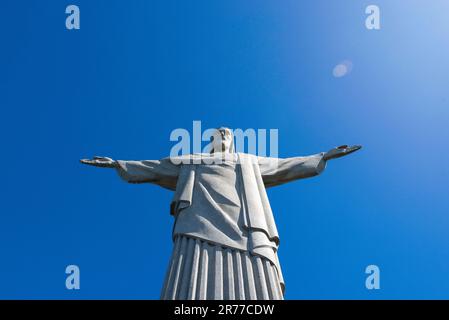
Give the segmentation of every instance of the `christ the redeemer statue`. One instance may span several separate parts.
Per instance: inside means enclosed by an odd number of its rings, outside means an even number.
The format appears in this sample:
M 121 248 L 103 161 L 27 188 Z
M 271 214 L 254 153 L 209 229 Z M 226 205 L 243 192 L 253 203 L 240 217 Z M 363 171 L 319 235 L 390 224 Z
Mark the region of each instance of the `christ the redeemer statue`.
M 279 237 L 265 188 L 276 186 L 288 182 L 318 175 L 323 171 L 328 160 L 341 157 L 360 149 L 360 146 L 342 146 L 315 155 L 280 159 L 234 152 L 234 139 L 232 131 L 227 128 L 218 128 L 211 140 L 212 151 L 208 154 L 194 154 L 157 160 L 131 161 L 113 160 L 106 157 L 95 157 L 91 160 L 81 160 L 82 163 L 99 167 L 115 168 L 120 176 L 126 181 L 132 183 L 154 183 L 175 192 L 169 209 L 175 220 L 173 230 L 174 246 L 161 295 L 161 299 L 214 299 L 218 300 L 249 299 L 283 299 L 285 286 L 277 254 Z

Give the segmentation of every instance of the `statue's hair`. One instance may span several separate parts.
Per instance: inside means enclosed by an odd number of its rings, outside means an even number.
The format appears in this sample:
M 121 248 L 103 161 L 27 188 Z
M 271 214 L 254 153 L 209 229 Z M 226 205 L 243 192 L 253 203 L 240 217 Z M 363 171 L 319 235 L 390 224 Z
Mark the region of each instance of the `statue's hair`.
M 231 153 L 235 153 L 234 140 L 234 136 L 233 132 L 230 128 L 226 127 L 220 127 L 215 129 L 217 130 L 215 131 L 225 130 L 229 130 L 231 134 L 232 138 L 230 146 L 230 148 L 229 152 Z M 211 152 L 211 154 L 215 152 L 215 150 L 213 146 L 211 146 L 210 154 Z M 214 137 L 213 134 L 210 138 L 210 142 L 213 142 Z

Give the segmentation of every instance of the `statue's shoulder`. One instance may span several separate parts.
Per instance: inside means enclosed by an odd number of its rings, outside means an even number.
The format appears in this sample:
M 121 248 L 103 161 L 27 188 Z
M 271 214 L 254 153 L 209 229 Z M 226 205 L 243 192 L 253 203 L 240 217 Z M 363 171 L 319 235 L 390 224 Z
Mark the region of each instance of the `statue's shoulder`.
M 237 153 L 237 160 L 241 165 L 250 164 L 258 164 L 259 162 L 260 157 L 256 155 L 247 153 Z
M 237 152 L 239 153 L 235 153 L 239 156 L 237 157 L 244 158 L 257 158 L 257 156 L 253 154 L 245 153 Z
M 188 154 L 168 157 L 172 162 L 176 164 L 200 164 L 204 162 L 205 164 L 212 163 L 217 163 L 213 160 L 217 158 L 222 159 L 218 156 L 213 154 L 207 153 L 194 153 Z M 226 156 L 226 160 L 230 160 L 235 161 L 241 163 L 258 163 L 260 157 L 254 154 L 242 153 L 237 153 L 230 154 Z
M 207 153 L 191 153 L 193 154 L 188 154 L 172 156 L 166 157 L 174 164 L 195 164 L 202 160 L 203 159 L 211 158 L 211 155 Z

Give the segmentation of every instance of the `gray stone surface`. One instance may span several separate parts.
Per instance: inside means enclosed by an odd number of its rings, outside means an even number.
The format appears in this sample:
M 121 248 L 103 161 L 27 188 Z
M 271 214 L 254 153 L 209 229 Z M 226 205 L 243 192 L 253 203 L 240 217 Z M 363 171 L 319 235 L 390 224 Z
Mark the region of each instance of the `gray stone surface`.
M 329 151 L 305 157 L 279 158 L 262 157 L 248 154 L 234 152 L 232 131 L 221 127 L 217 132 L 222 138 L 212 140 L 213 148 L 211 154 L 195 154 L 158 160 L 129 161 L 115 160 L 105 157 L 97 157 L 80 161 L 85 164 L 101 167 L 114 168 L 125 181 L 132 183 L 154 183 L 175 192 L 170 207 L 170 212 L 174 217 L 173 239 L 187 238 L 205 242 L 212 247 L 213 256 L 208 255 L 208 250 L 194 253 L 196 246 L 175 249 L 171 259 L 161 297 L 165 299 L 199 298 L 216 299 L 228 298 L 261 299 L 273 299 L 282 298 L 279 289 L 283 292 L 285 287 L 277 254 L 279 238 L 274 219 L 265 189 L 291 181 L 316 176 L 325 169 L 327 161 L 344 156 L 358 150 L 360 146 L 340 146 Z M 232 261 L 232 268 L 227 268 L 228 264 L 223 264 L 223 250 L 231 250 L 245 253 L 249 260 L 254 259 L 254 266 L 241 261 Z M 199 272 L 206 268 L 214 281 L 192 282 L 191 272 Z M 254 294 L 236 295 L 235 290 L 238 286 L 249 288 L 256 283 Z M 272 265 L 276 273 L 268 282 L 260 280 L 266 277 L 267 271 Z M 233 273 L 240 267 L 247 271 L 236 280 Z M 224 285 L 231 272 L 234 286 Z M 197 256 L 198 262 L 188 260 Z M 208 267 L 213 261 L 214 270 Z M 275 278 L 277 285 L 271 285 Z M 202 286 L 202 291 L 198 289 L 197 285 Z

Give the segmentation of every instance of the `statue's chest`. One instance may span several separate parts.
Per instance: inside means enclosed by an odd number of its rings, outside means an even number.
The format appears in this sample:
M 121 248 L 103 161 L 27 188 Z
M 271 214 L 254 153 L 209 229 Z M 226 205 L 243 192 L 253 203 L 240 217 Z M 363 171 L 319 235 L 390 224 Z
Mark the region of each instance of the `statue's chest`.
M 212 197 L 221 202 L 219 199 L 226 199 L 237 206 L 240 202 L 239 192 L 240 186 L 239 171 L 234 162 L 224 162 L 220 164 L 200 165 L 196 167 L 196 181 L 195 189 L 199 190 L 207 191 Z

